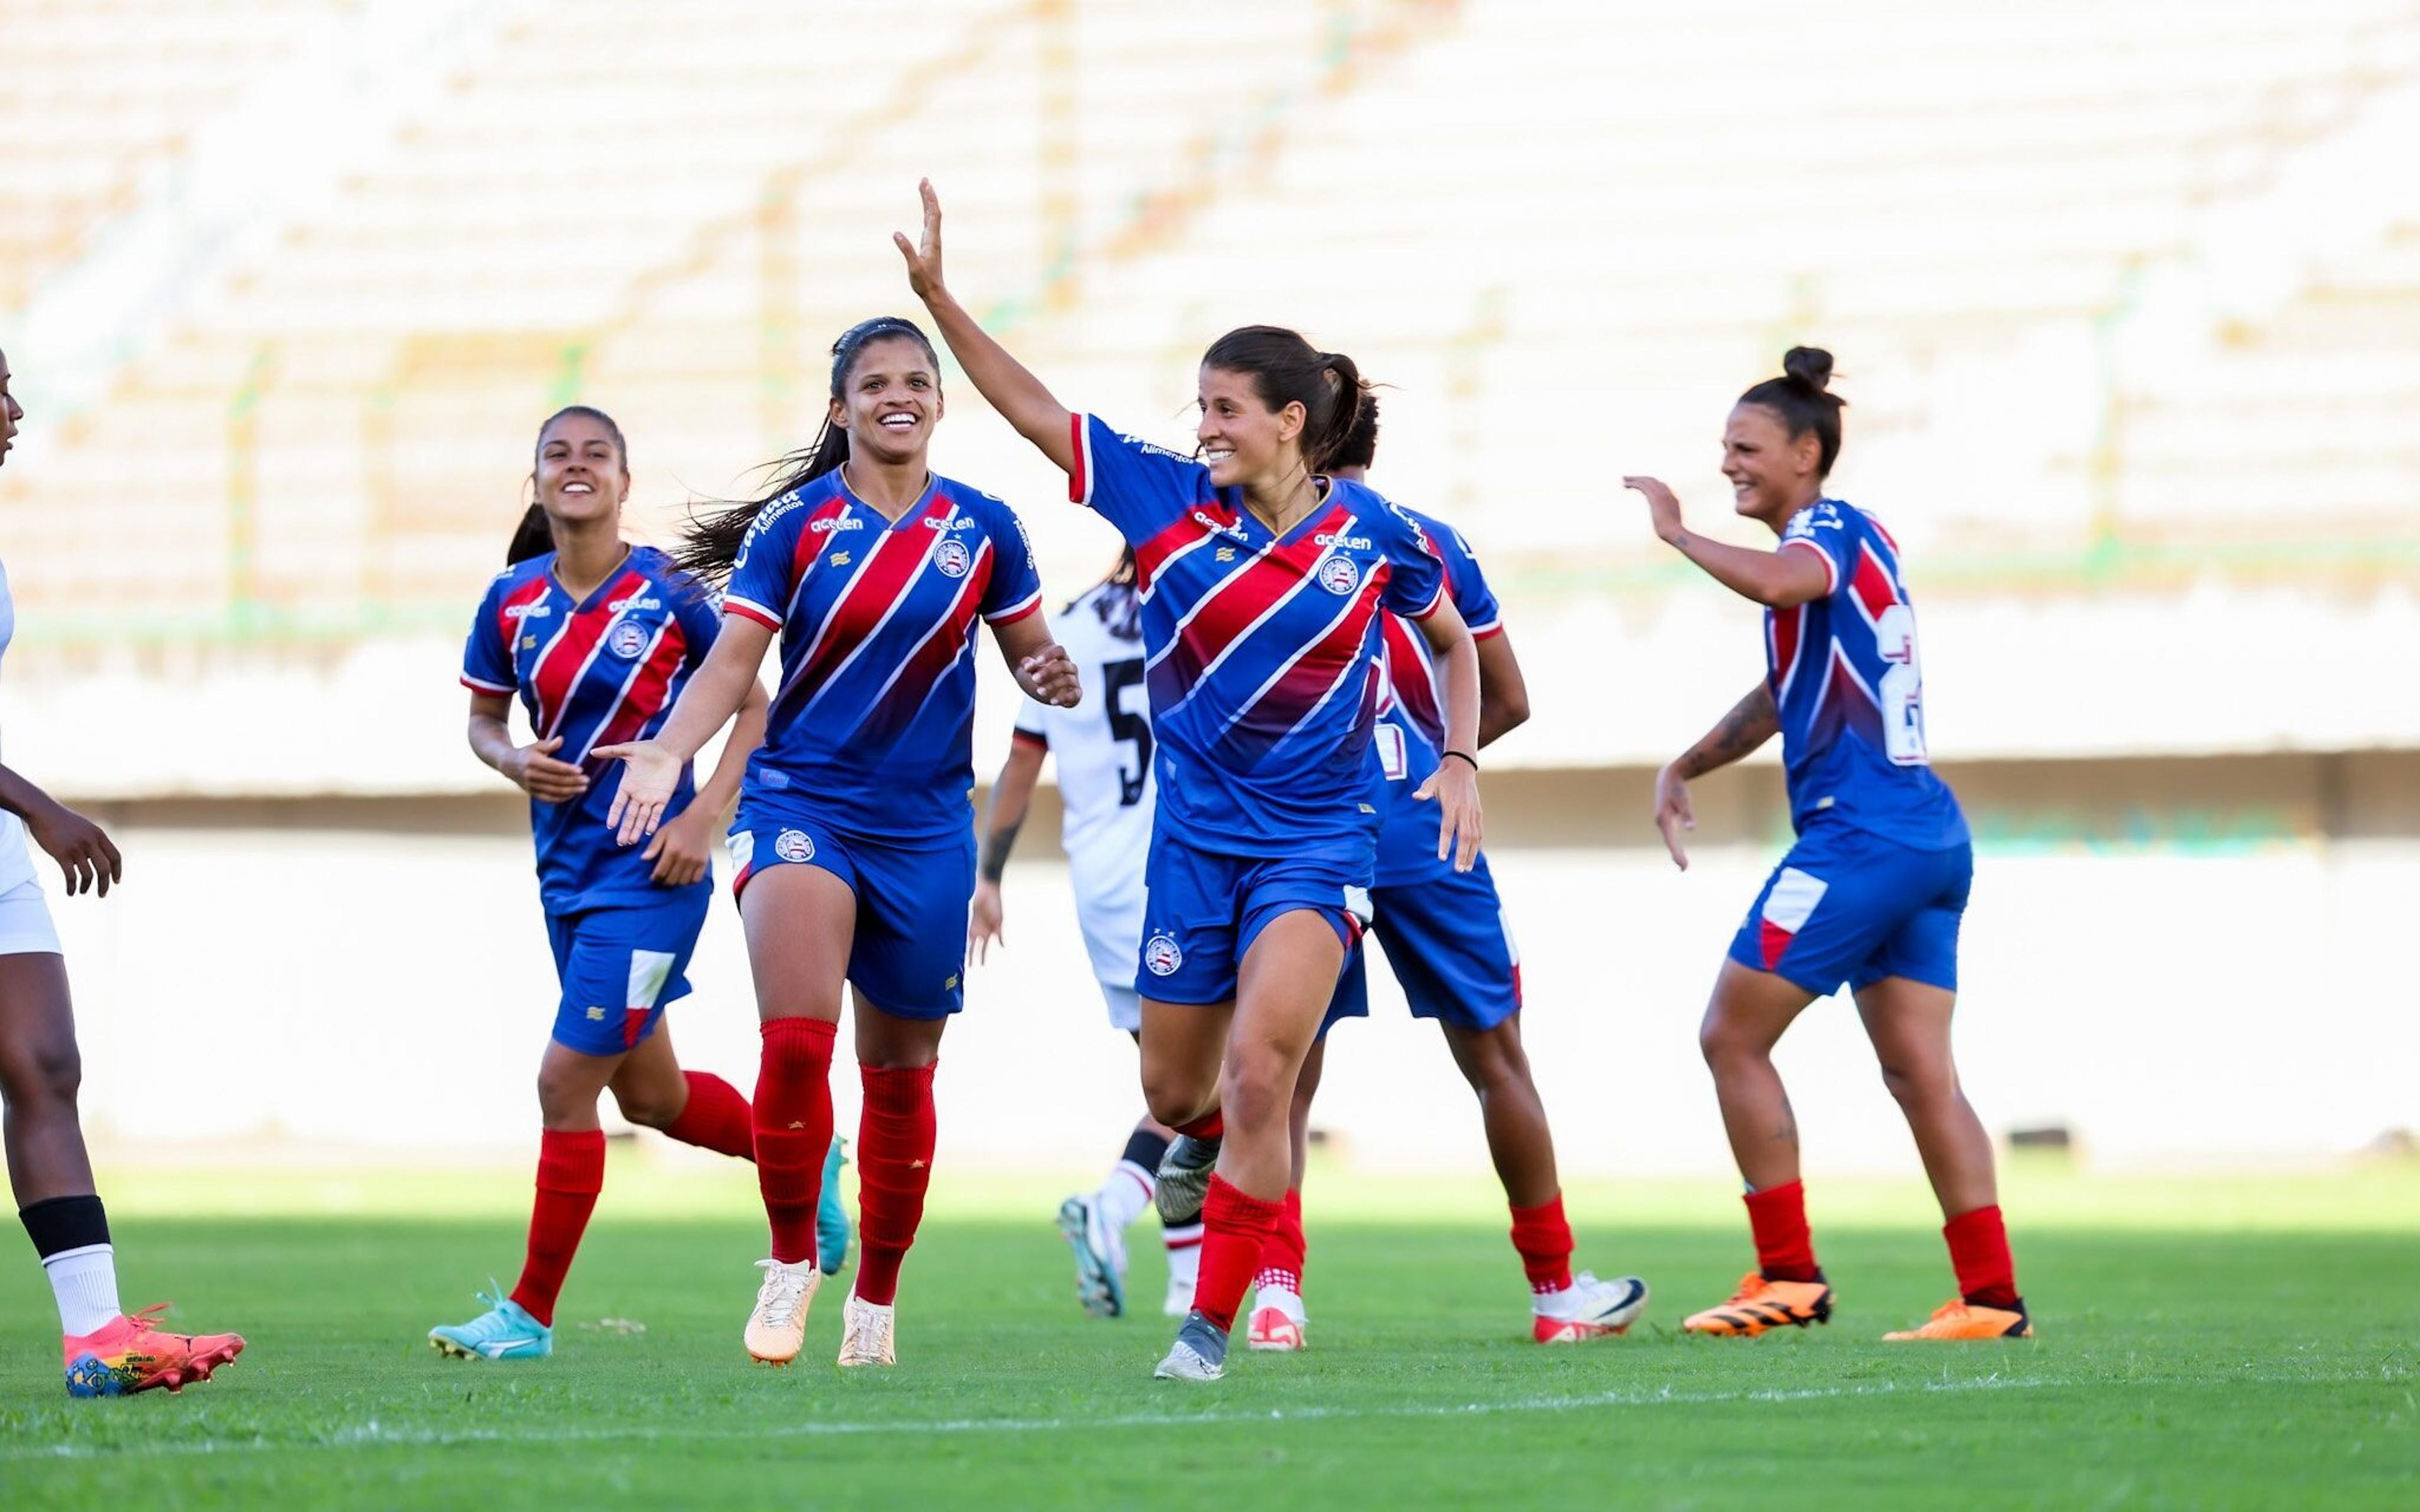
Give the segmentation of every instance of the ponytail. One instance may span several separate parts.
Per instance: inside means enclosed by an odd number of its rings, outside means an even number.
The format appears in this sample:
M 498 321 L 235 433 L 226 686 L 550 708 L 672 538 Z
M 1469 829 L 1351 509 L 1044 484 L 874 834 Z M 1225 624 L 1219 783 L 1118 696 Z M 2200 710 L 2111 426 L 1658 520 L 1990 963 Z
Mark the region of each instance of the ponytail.
M 1738 403 L 1758 405 L 1773 411 L 1780 419 L 1792 441 L 1812 431 L 1819 440 L 1819 476 L 1829 475 L 1841 447 L 1841 412 L 1847 402 L 1828 391 L 1834 365 L 1833 354 L 1822 348 L 1793 347 L 1784 354 L 1782 377 L 1757 383 L 1741 395 Z
M 508 545 L 505 562 L 508 567 L 551 551 L 554 548 L 550 522 L 541 505 L 532 502 L 525 511 Z

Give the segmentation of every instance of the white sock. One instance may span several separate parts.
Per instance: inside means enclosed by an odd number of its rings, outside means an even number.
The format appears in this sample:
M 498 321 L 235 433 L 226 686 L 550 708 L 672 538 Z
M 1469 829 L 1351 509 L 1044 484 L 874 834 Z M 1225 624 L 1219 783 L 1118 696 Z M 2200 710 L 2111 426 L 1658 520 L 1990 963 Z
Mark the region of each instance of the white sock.
M 103 1243 L 67 1250 L 44 1257 L 42 1263 L 52 1286 L 64 1335 L 73 1337 L 90 1335 L 121 1314 L 121 1310 L 115 1270 L 113 1245 Z
M 1196 1224 L 1178 1228 L 1163 1228 L 1167 1257 L 1172 1283 L 1190 1287 L 1197 1282 L 1204 1226 Z
M 1120 1231 L 1133 1222 L 1151 1202 L 1154 1189 L 1154 1175 L 1131 1161 L 1120 1160 L 1095 1196 L 1095 1202 L 1103 1214 L 1106 1227 Z

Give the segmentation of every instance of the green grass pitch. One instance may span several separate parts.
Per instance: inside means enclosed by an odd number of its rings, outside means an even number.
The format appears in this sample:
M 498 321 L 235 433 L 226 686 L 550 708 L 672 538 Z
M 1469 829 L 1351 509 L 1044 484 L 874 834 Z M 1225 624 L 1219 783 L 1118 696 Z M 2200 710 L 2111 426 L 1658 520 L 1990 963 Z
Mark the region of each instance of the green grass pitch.
M 551 1362 L 480 1365 L 440 1360 L 423 1343 L 428 1325 L 470 1315 L 473 1287 L 516 1268 L 523 1183 L 507 1176 L 271 1177 L 124 1175 L 112 1181 L 128 1304 L 174 1295 L 184 1326 L 244 1330 L 252 1347 L 237 1366 L 182 1396 L 71 1403 L 60 1391 L 51 1304 L 30 1256 L 0 1269 L 0 1506 L 2420 1506 L 2420 1173 L 2405 1168 L 2310 1177 L 2111 1179 L 2018 1169 L 2004 1196 L 2040 1338 L 2017 1345 L 1884 1346 L 1881 1332 L 1921 1319 L 1950 1288 L 1920 1185 L 1813 1179 L 1809 1199 L 1840 1306 L 1830 1327 L 1732 1342 L 1679 1337 L 1680 1317 L 1724 1295 L 1747 1258 L 1736 1201 L 1720 1181 L 1575 1185 L 1571 1196 L 1585 1265 L 1647 1274 L 1657 1299 L 1631 1337 L 1559 1350 L 1528 1343 L 1521 1284 L 1489 1186 L 1315 1173 L 1311 1198 L 1312 1350 L 1297 1358 L 1234 1354 L 1226 1382 L 1200 1388 L 1148 1379 L 1172 1328 L 1156 1313 L 1161 1273 L 1147 1224 L 1137 1227 L 1137 1317 L 1084 1319 L 1050 1219 L 1061 1183 L 962 1178 L 943 1185 L 906 1277 L 896 1371 L 837 1372 L 838 1289 L 818 1298 L 802 1363 L 783 1372 L 751 1365 L 737 1343 L 763 1241 L 744 1171 L 661 1166 L 618 1148 L 598 1218 L 567 1288 Z

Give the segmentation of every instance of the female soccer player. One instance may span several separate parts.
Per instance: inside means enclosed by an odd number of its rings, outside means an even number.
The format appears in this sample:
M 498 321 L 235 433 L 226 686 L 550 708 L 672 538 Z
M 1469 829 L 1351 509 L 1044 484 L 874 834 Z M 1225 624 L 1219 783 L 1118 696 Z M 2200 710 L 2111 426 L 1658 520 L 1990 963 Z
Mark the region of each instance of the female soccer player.
M 9 768 L 0 765 L 0 1107 L 4 1107 L 7 1163 L 19 1212 L 50 1282 L 61 1324 L 66 1387 L 72 1396 L 117 1396 L 163 1386 L 174 1393 L 237 1358 L 245 1346 L 238 1335 L 182 1336 L 155 1326 L 163 1303 L 130 1316 L 120 1310 L 111 1236 L 83 1141 L 77 1106 L 80 1069 L 70 989 L 55 932 L 26 849 L 29 838 L 60 867 L 68 894 L 106 893 L 122 874 L 121 856 L 101 829 Z M 4 464 L 25 415 L 12 393 L 6 356 L 0 356 L 0 464 Z M 0 570 L 0 655 L 13 636 L 15 614 L 4 570 Z
M 782 672 L 763 749 L 749 768 L 731 841 L 759 1006 L 763 1052 L 753 1116 L 759 1179 L 771 1231 L 771 1256 L 743 1337 L 754 1359 L 783 1365 L 798 1354 L 817 1277 L 814 1221 L 833 1116 L 828 1077 L 845 982 L 856 992 L 855 1041 L 865 1092 L 859 1147 L 861 1259 L 845 1311 L 841 1365 L 894 1364 L 894 1304 L 900 1267 L 918 1229 L 936 1142 L 932 1077 L 944 1026 L 962 1006 L 967 910 L 976 877 L 970 793 L 974 623 L 981 616 L 1028 694 L 1063 706 L 1078 697 L 1078 672 L 1037 613 L 1041 590 L 1021 523 L 1001 501 L 929 471 L 928 443 L 943 410 L 938 360 L 923 332 L 908 320 L 879 317 L 850 329 L 834 346 L 824 432 L 766 496 L 698 521 L 681 556 L 686 566 L 727 582 L 722 633 L 707 661 L 654 738 L 607 748 L 628 764 L 612 819 L 625 845 L 656 829 L 684 763 L 741 702 L 777 629 L 782 635 Z
M 1200 462 L 1120 434 L 1097 418 L 1073 414 L 975 322 L 943 285 L 939 199 L 925 182 L 922 243 L 896 237 L 911 281 L 970 378 L 1012 425 L 1070 476 L 1070 495 L 1113 523 L 1137 552 L 1159 801 L 1151 845 L 1140 965 L 1142 1075 L 1152 1115 L 1191 1136 L 1225 1135 L 1204 1190 L 1205 1236 L 1194 1306 L 1156 1375 L 1208 1381 L 1222 1375 L 1229 1333 L 1290 1180 L 1287 1114 L 1296 1075 L 1365 915 L 1375 850 L 1368 811 L 1370 735 L 1382 680 L 1379 655 L 1382 610 L 1414 620 L 1445 665 L 1447 752 L 1420 795 L 1439 798 L 1438 853 L 1468 871 L 1481 840 L 1475 756 L 1478 671 L 1471 636 L 1444 591 L 1439 562 L 1416 523 L 1366 487 L 1316 475 L 1351 426 L 1366 393 L 1355 363 L 1276 327 L 1245 327 L 1215 341 L 1200 364 Z
M 1685 1319 L 1689 1332 L 1738 1336 L 1828 1319 L 1833 1296 L 1814 1255 L 1804 1210 L 1796 1124 L 1770 1052 L 1807 1005 L 1848 981 L 1889 1088 L 1902 1106 L 1941 1207 L 1961 1297 L 1893 1340 L 2030 1337 L 1996 1197 L 1992 1143 L 1961 1089 L 1951 1053 L 1957 936 L 1973 873 L 1968 828 L 1953 794 L 1928 766 L 1915 615 L 1900 577 L 1898 546 L 1869 515 L 1822 491 L 1840 447 L 1840 399 L 1827 392 L 1833 358 L 1823 350 L 1795 347 L 1784 356 L 1784 376 L 1750 387 L 1730 411 L 1723 459 L 1740 514 L 1765 524 L 1780 540 L 1771 553 L 1720 544 L 1687 531 L 1673 492 L 1652 477 L 1624 479 L 1647 499 L 1656 534 L 1732 592 L 1764 605 L 1768 675 L 1711 732 L 1658 774 L 1654 817 L 1677 866 L 1688 864 L 1680 833 L 1695 824 L 1686 782 L 1750 753 L 1779 730 L 1797 840 L 1735 935 L 1699 1033 L 1741 1175 L 1760 1263 L 1728 1302 Z
M 970 948 L 980 961 L 1005 936 L 1001 882 L 1047 755 L 1055 757 L 1063 809 L 1063 841 L 1086 944 L 1114 1029 L 1139 1037 L 1141 1012 L 1134 978 L 1141 941 L 1145 863 L 1156 799 L 1135 557 L 1129 547 L 1108 578 L 1069 605 L 1053 628 L 1087 677 L 1082 700 L 1065 710 L 1029 702 L 1019 710 L 1009 757 L 992 789 L 981 872 L 970 913 Z M 1117 1317 L 1125 1312 L 1125 1228 L 1148 1204 L 1171 1132 L 1146 1114 L 1133 1128 L 1120 1157 L 1098 1190 L 1067 1197 L 1059 1210 L 1060 1227 L 1075 1255 L 1078 1302 L 1092 1316 Z M 1190 1309 L 1202 1231 L 1198 1211 L 1187 1220 L 1161 1225 L 1170 1274 L 1163 1311 L 1181 1319 Z
M 1381 816 L 1371 924 L 1415 1016 L 1436 1020 L 1456 1064 L 1479 1100 L 1489 1148 L 1512 1213 L 1511 1237 L 1532 1292 L 1532 1337 L 1541 1343 L 1571 1343 L 1623 1333 L 1646 1306 L 1649 1288 L 1636 1276 L 1606 1281 L 1570 1268 L 1575 1242 L 1563 1208 L 1550 1127 L 1522 1042 L 1519 960 L 1485 856 L 1462 873 L 1440 862 L 1428 843 L 1433 813 L 1411 795 L 1438 766 L 1445 735 L 1426 642 L 1391 614 L 1384 625 L 1389 693 L 1374 733 L 1382 780 L 1374 801 Z M 1261 1256 L 1247 1339 L 1253 1350 L 1294 1351 L 1308 1344 L 1304 1282 L 1307 1255 L 1301 1199 L 1310 1112 L 1323 1069 L 1327 1029 L 1340 1018 L 1367 1015 L 1367 947 L 1353 951 L 1343 981 L 1297 1082 L 1291 1113 L 1293 1177 L 1280 1217 Z M 1480 748 L 1528 718 L 1526 685 L 1496 600 L 1466 541 L 1442 521 L 1411 511 L 1444 563 L 1447 590 L 1478 643 L 1481 689 Z M 1332 476 L 1360 482 L 1374 458 L 1378 409 L 1373 397 L 1327 468 Z
M 471 625 L 460 680 L 471 691 L 468 740 L 479 758 L 529 794 L 539 883 L 562 994 L 537 1079 L 543 1134 L 524 1264 L 517 1287 L 471 1321 L 431 1329 L 428 1340 L 441 1353 L 475 1361 L 550 1356 L 554 1305 L 602 1186 L 606 1149 L 597 1101 L 609 1088 L 626 1119 L 733 1157 L 752 1156 L 749 1102 L 719 1076 L 681 1070 L 661 1020 L 668 1005 L 690 991 L 685 974 L 711 900 L 709 849 L 764 727 L 765 692 L 750 689 L 718 767 L 702 789 L 678 774 L 680 810 L 642 854 L 617 848 L 602 826 L 621 771 L 598 748 L 657 728 L 716 640 L 718 625 L 702 587 L 658 549 L 625 543 L 620 520 L 630 480 L 622 432 L 601 410 L 576 405 L 551 416 L 537 435 L 532 503 Z M 517 746 L 506 720 L 516 695 L 527 712 L 535 738 Z

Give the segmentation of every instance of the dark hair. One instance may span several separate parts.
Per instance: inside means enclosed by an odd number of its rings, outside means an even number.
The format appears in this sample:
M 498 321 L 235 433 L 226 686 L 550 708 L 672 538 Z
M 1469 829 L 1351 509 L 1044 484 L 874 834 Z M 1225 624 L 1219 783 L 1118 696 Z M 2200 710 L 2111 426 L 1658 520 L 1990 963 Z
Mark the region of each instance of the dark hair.
M 507 548 L 506 564 L 510 566 L 555 549 L 550 523 L 542 505 L 535 501 L 528 505 Z M 538 450 L 542 449 L 548 430 L 566 417 L 580 416 L 594 420 L 604 427 L 622 460 L 625 472 L 628 468 L 628 452 L 622 431 L 609 414 L 586 405 L 570 405 L 555 412 L 541 425 L 534 451 L 533 477 Z
M 1819 476 L 1827 475 L 1838 458 L 1841 443 L 1840 413 L 1847 402 L 1827 391 L 1835 362 L 1828 350 L 1794 346 L 1783 357 L 1784 377 L 1761 381 L 1744 393 L 1737 403 L 1758 405 L 1773 410 L 1785 425 L 1792 441 L 1813 430 L 1820 445 Z
M 1110 572 L 1103 580 L 1102 586 L 1118 592 L 1102 594 L 1094 600 L 1094 609 L 1101 622 L 1114 638 L 1125 640 L 1140 640 L 1140 622 L 1139 567 L 1134 548 L 1127 544 Z
M 1258 397 L 1273 411 L 1296 401 L 1307 410 L 1301 446 L 1307 468 L 1315 473 L 1328 467 L 1352 432 L 1363 408 L 1371 404 L 1367 383 L 1349 356 L 1315 350 L 1300 333 L 1286 328 L 1262 325 L 1233 329 L 1212 344 L 1202 360 L 1202 366 L 1250 376 Z
M 1326 470 L 1332 471 L 1352 468 L 1367 469 L 1373 464 L 1379 430 L 1378 402 L 1374 393 L 1365 392 L 1353 423 L 1342 440 L 1325 462 Z
M 842 466 L 850 455 L 847 429 L 833 423 L 829 410 L 815 439 L 807 448 L 785 455 L 759 471 L 774 476 L 764 491 L 749 501 L 705 501 L 711 512 L 701 516 L 693 503 L 682 541 L 674 554 L 676 564 L 708 583 L 724 582 L 756 517 L 769 504 Z M 938 374 L 941 363 L 928 337 L 915 323 L 901 316 L 881 316 L 863 321 L 844 332 L 832 346 L 829 393 L 830 400 L 841 401 L 849 374 L 863 348 L 876 341 L 894 338 L 914 341 Z

